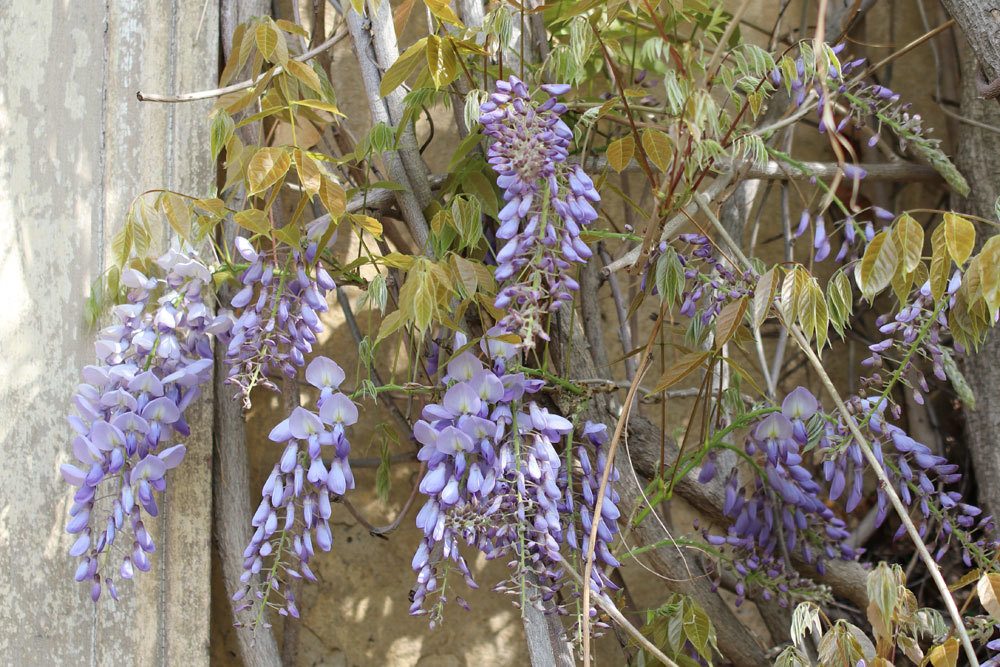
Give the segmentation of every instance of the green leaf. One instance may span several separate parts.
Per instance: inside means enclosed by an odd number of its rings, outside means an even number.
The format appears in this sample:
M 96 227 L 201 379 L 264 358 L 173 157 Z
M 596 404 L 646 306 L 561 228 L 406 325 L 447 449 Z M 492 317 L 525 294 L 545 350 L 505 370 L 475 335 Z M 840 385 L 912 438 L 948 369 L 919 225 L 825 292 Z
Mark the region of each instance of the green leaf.
M 975 228 L 972 222 L 954 213 L 944 213 L 945 238 L 948 250 L 955 263 L 961 267 L 971 254 L 974 248 L 976 235 Z
M 227 145 L 235 130 L 235 124 L 231 116 L 227 113 L 220 109 L 213 114 L 210 132 L 210 143 L 212 156 L 213 160 L 218 159 L 222 149 Z
M 821 352 L 827 341 L 829 321 L 826 299 L 814 276 L 810 277 L 799 302 L 800 315 L 799 320 L 806 338 L 810 340 L 815 337 L 817 348 Z
M 289 224 L 274 231 L 274 237 L 280 241 L 293 248 L 299 248 L 301 245 L 301 230 L 298 224 Z
M 437 90 L 451 82 L 457 76 L 458 66 L 455 51 L 451 44 L 435 35 L 428 35 L 426 45 L 426 55 L 430 75 Z
M 345 116 L 336 105 L 325 101 L 313 99 L 294 100 L 292 103 L 298 106 L 303 106 L 324 111 L 336 115 L 344 117 Z M 315 75 L 318 82 L 319 77 L 313 69 L 312 72 Z
M 889 284 L 896 270 L 899 259 L 899 254 L 889 230 L 883 230 L 876 235 L 869 244 L 864 255 L 857 266 L 855 277 L 863 295 L 870 301 Z
M 127 263 L 131 255 L 134 239 L 134 222 L 128 218 L 122 228 L 113 238 L 111 244 L 113 261 L 117 266 L 122 267 Z
M 259 193 L 278 182 L 287 172 L 291 165 L 291 160 L 286 150 L 276 147 L 266 147 L 258 150 L 253 156 L 247 166 L 247 181 L 251 195 Z
M 402 84 L 414 69 L 422 60 L 418 57 L 424 53 L 427 37 L 420 39 L 405 50 L 388 69 L 383 76 L 379 91 L 382 97 L 387 96 Z
M 382 319 L 376 339 L 376 344 L 383 340 L 408 323 L 399 309 L 390 313 Z
M 842 268 L 830 280 L 827 287 L 827 304 L 830 321 L 836 331 L 843 338 L 849 318 L 853 313 L 853 293 L 850 282 L 845 272 Z
M 677 303 L 682 295 L 685 283 L 685 276 L 684 271 L 676 252 L 672 246 L 668 245 L 667 250 L 658 258 L 655 270 L 655 282 L 661 301 L 671 305 Z
M 377 496 L 383 503 L 388 502 L 391 491 L 391 459 L 389 447 L 387 442 L 383 440 L 380 450 L 380 462 L 376 472 L 376 492 Z
M 300 184 L 310 197 L 319 193 L 322 183 L 322 174 L 317 163 L 302 150 L 296 149 L 292 152 Z
M 632 135 L 626 135 L 608 144 L 606 156 L 608 163 L 616 172 L 621 173 L 631 160 L 634 154 L 635 146 L 635 141 Z
M 641 139 L 642 145 L 647 157 L 660 171 L 665 172 L 669 169 L 673 151 L 672 140 L 666 134 L 661 131 L 649 128 L 642 130 Z
M 459 249 L 474 248 L 479 242 L 482 237 L 483 226 L 481 205 L 477 199 L 464 196 L 457 196 L 452 199 L 451 205 L 452 221 L 458 231 L 461 242 Z
M 263 57 L 270 62 L 285 65 L 288 59 L 287 44 L 284 36 L 276 27 L 270 19 L 260 22 L 255 31 L 255 39 L 258 49 Z

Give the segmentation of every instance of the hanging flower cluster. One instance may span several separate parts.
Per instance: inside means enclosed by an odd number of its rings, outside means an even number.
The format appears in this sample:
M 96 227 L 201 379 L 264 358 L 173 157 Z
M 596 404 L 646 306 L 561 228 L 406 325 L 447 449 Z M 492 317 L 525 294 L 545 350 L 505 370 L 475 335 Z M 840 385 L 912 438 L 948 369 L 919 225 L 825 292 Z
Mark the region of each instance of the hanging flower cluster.
M 116 323 L 102 330 L 95 345 L 98 363 L 83 368 L 83 381 L 73 399 L 77 414 L 68 418 L 76 434 L 71 446 L 78 463 L 61 466 L 63 478 L 76 489 L 66 531 L 77 536 L 69 555 L 81 559 L 75 577 L 78 582 L 89 582 L 91 597 L 96 603 L 104 588 L 117 600 L 116 579 L 132 579 L 135 570 L 148 571 L 151 566 L 149 555 L 156 549 L 143 520 L 144 514 L 154 518 L 159 513 L 155 494 L 166 490 L 165 472 L 181 463 L 186 448 L 176 441 L 190 434 L 184 412 L 200 393 L 200 385 L 212 377 L 211 336 L 224 334 L 232 324 L 227 314 L 213 317 L 202 300 L 202 289 L 211 282 L 211 273 L 198 259 L 173 249 L 155 261 L 163 277 L 149 277 L 134 268 L 123 271 L 121 281 L 127 289 L 127 301 L 112 310 Z
M 315 267 L 315 277 L 309 277 L 308 266 L 315 258 L 318 246 L 313 242 L 304 253 L 294 252 L 284 258 L 256 250 L 247 239 L 240 237 L 236 239 L 236 249 L 250 264 L 239 278 L 244 287 L 232 298 L 231 306 L 240 312 L 233 328 L 225 359 L 230 368 L 227 382 L 238 386 L 248 408 L 251 389 L 258 385 L 276 389 L 272 376 L 295 377 L 297 367 L 303 366 L 322 327 L 318 314 L 327 311 L 326 294 L 336 285 L 322 266 Z
M 880 315 L 876 320 L 879 332 L 887 337 L 870 345 L 871 356 L 862 361 L 862 365 L 872 370 L 871 375 L 861 378 L 861 386 L 865 391 L 880 392 L 889 378 L 883 377 L 884 356 L 891 351 L 900 349 L 906 360 L 905 367 L 897 370 L 901 378 L 911 387 L 914 400 L 919 404 L 924 404 L 924 394 L 931 391 L 924 374 L 915 362 L 922 358 L 929 360 L 935 377 L 941 381 L 948 381 L 945 369 L 943 341 L 948 331 L 948 307 L 936 309 L 929 282 L 925 282 L 917 292 L 911 303 L 905 305 L 890 319 L 890 315 Z M 954 306 L 954 294 L 961 285 L 962 274 L 955 270 L 946 288 L 947 306 Z M 916 342 L 917 346 L 913 354 L 906 353 Z
M 710 544 L 729 547 L 733 554 L 733 568 L 741 579 L 736 588 L 738 601 L 742 601 L 750 584 L 761 585 L 768 599 L 772 587 L 777 590 L 779 605 L 787 605 L 790 586 L 796 584 L 795 568 L 784 557 L 797 551 L 822 574 L 826 559 L 854 559 L 858 553 L 846 542 L 850 536 L 845 523 L 822 501 L 822 489 L 804 463 L 802 452 L 809 441 L 807 423 L 819 410 L 818 400 L 802 386 L 785 397 L 780 412 L 772 412 L 761 418 L 749 433 L 744 448 L 747 457 L 754 462 L 755 474 L 743 484 L 735 467 L 727 478 L 723 513 L 733 521 L 725 535 L 704 534 Z
M 940 559 L 947 551 L 954 538 L 962 550 L 962 557 L 968 567 L 974 560 L 980 564 L 989 558 L 985 555 L 992 546 L 993 518 L 988 516 L 981 517 L 982 509 L 962 502 L 962 494 L 943 488 L 961 481 L 959 467 L 941 456 L 934 454 L 928 446 L 917 441 L 886 419 L 886 401 L 855 397 L 847 404 L 854 418 L 862 421 L 868 434 L 874 455 L 892 482 L 901 500 L 908 506 L 919 509 L 918 532 L 928 544 L 937 546 L 936 558 Z M 860 446 L 851 436 L 841 417 L 837 424 L 829 426 L 819 445 L 825 456 L 823 475 L 830 483 L 830 498 L 835 501 L 844 490 L 849 477 L 854 479 L 847 504 L 849 512 L 863 495 L 863 461 Z M 889 504 L 885 489 L 878 487 L 876 525 L 881 525 L 887 516 Z M 905 526 L 901 525 L 894 536 L 897 540 L 905 534 Z
M 482 106 L 480 120 L 484 133 L 493 140 L 488 150 L 488 161 L 498 175 L 497 182 L 507 203 L 499 213 L 500 227 L 496 235 L 507 242 L 497 253 L 496 280 L 507 283 L 498 293 L 495 306 L 508 312 L 500 324 L 507 331 L 519 334 L 528 344 L 536 336 L 546 339 L 543 320 L 546 313 L 556 310 L 580 287 L 569 274 L 572 263 L 583 263 L 593 254 L 580 237 L 580 230 L 598 217 L 593 205 L 601 200 L 591 179 L 579 165 L 566 164 L 572 133 L 560 117 L 567 109 L 556 98 L 569 90 L 569 85 L 545 84 L 540 87 L 550 97 L 540 104 L 531 99 L 527 85 L 512 75 L 507 81 L 497 81 L 496 90 Z
M 317 404 L 318 413 L 299 406 L 270 432 L 269 440 L 286 445 L 262 489 L 262 500 L 252 520 L 255 532 L 244 552 L 244 571 L 241 577 L 242 586 L 233 597 L 234 601 L 244 601 L 237 612 L 255 606 L 259 609 L 256 623 L 261 621 L 265 609 L 274 608 L 281 615 L 299 616 L 289 579 L 317 580 L 308 563 L 314 554 L 314 544 L 324 551 L 330 551 L 333 541 L 329 521 L 332 512 L 331 496 L 338 497 L 356 486 L 349 462 L 350 445 L 344 430 L 358 421 L 357 406 L 344 394 L 336 390 L 346 377 L 341 367 L 327 357 L 315 357 L 306 369 L 306 380 L 321 392 Z M 293 553 L 297 561 L 294 565 L 287 559 Z M 260 574 L 258 584 L 253 581 Z
M 565 465 L 561 473 L 560 481 L 564 491 L 564 499 L 559 511 L 566 517 L 577 517 L 566 527 L 566 542 L 571 549 L 584 557 L 588 552 L 590 536 L 595 518 L 594 512 L 602 478 L 608 463 L 605 450 L 608 440 L 607 425 L 587 422 L 583 429 L 583 436 L 594 449 L 593 461 L 586 447 L 581 444 L 574 450 L 582 472 L 579 483 L 579 491 L 575 490 L 569 479 L 570 471 Z M 619 530 L 617 522 L 621 515 L 618 505 L 621 500 L 614 484 L 620 479 L 618 469 L 611 467 L 598 522 L 594 566 L 592 570 L 590 586 L 595 593 L 618 590 L 619 586 L 610 579 L 610 569 L 619 567 L 620 563 L 610 549 Z
M 551 597 L 558 574 L 562 528 L 558 508 L 562 493 L 558 485 L 560 460 L 554 446 L 573 428 L 569 421 L 542 408 L 532 401 L 521 403 L 525 395 L 537 392 L 542 382 L 528 379 L 522 373 L 505 373 L 506 354 L 494 355 L 494 368 L 486 368 L 472 352 L 463 352 L 447 363 L 444 381 L 447 387 L 441 402 L 424 407 L 422 418 L 414 424 L 414 436 L 422 446 L 417 456 L 429 466 L 418 490 L 428 497 L 416 520 L 424 535 L 411 563 L 418 576 L 410 613 L 430 615 L 432 624 L 440 620 L 446 599 L 443 582 L 445 570 L 456 566 L 470 587 L 478 587 L 459 548 L 461 541 L 482 551 L 489 558 L 512 557 L 515 571 L 513 580 L 521 582 L 529 572 L 536 576 L 545 598 Z M 492 350 L 511 353 L 511 346 L 501 343 Z M 436 597 L 428 607 L 428 596 Z M 491 351 L 484 340 L 484 351 Z
M 711 239 L 704 234 L 681 234 L 679 240 L 692 246 L 686 254 L 678 254 L 678 259 L 684 268 L 684 278 L 690 283 L 681 294 L 680 314 L 692 319 L 700 313 L 700 323 L 706 325 L 710 323 L 727 303 L 753 294 L 754 277 L 752 271 L 747 270 L 740 273 L 733 270 L 731 262 L 720 258 Z

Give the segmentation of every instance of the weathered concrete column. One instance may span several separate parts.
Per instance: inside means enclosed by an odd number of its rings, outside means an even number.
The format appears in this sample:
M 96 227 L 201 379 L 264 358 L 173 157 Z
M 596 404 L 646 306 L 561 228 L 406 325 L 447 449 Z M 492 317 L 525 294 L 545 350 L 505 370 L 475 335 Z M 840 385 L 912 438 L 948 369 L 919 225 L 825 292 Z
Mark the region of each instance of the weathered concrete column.
M 119 587 L 124 600 L 116 605 L 105 595 L 95 607 L 84 589 L 73 581 L 74 562 L 66 554 L 71 541 L 63 530 L 72 496 L 57 469 L 71 458 L 66 414 L 82 365 L 94 362 L 93 333 L 84 326 L 84 304 L 91 282 L 106 268 L 110 242 L 132 198 L 148 188 L 163 187 L 204 195 L 211 191 L 215 171 L 208 154 L 207 105 L 142 105 L 134 95 L 138 89 L 172 92 L 213 87 L 218 73 L 218 0 L 71 2 L 16 0 L 0 9 L 0 456 L 0 582 L 5 598 L 0 608 L 0 662 L 19 665 L 208 665 L 211 508 L 211 390 L 192 410 L 187 460 L 171 475 L 162 513 L 156 521 L 154 569 Z

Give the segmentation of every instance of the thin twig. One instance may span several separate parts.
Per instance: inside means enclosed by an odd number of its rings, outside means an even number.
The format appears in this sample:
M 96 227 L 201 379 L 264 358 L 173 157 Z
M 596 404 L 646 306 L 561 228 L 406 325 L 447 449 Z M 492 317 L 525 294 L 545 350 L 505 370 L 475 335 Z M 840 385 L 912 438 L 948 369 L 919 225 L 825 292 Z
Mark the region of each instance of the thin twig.
M 182 103 L 220 97 L 227 94 L 251 88 L 267 78 L 269 74 L 275 77 L 284 71 L 283 66 L 278 66 L 273 69 L 263 73 L 254 78 L 219 88 L 175 95 L 167 95 L 137 91 L 136 95 L 138 100 L 144 102 L 173 103 Z M 331 37 L 316 47 L 295 58 L 298 62 L 306 62 L 335 45 L 348 35 L 347 30 L 337 30 Z

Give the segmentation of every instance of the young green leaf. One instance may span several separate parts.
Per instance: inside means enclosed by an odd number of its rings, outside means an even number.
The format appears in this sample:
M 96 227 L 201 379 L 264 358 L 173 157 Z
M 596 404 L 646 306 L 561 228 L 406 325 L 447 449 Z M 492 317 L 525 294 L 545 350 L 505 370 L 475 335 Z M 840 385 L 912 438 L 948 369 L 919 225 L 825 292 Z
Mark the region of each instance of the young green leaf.
M 389 68 L 383 76 L 380 86 L 379 92 L 382 97 L 387 96 L 402 84 L 414 69 L 422 60 L 419 56 L 425 52 L 427 37 L 420 39 L 405 50 Z
M 650 161 L 662 172 L 666 172 L 669 168 L 673 151 L 672 142 L 668 135 L 658 130 L 647 128 L 642 131 L 641 138 L 642 145 Z
M 948 250 L 957 265 L 962 266 L 971 254 L 974 248 L 976 235 L 974 225 L 969 220 L 954 213 L 944 213 L 944 219 L 945 237 Z

